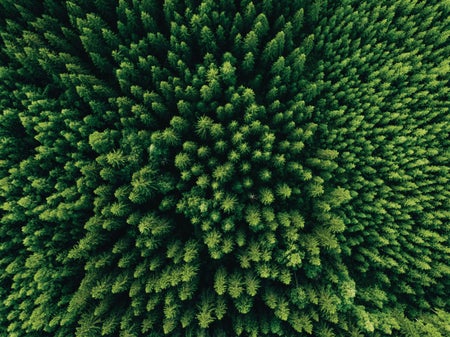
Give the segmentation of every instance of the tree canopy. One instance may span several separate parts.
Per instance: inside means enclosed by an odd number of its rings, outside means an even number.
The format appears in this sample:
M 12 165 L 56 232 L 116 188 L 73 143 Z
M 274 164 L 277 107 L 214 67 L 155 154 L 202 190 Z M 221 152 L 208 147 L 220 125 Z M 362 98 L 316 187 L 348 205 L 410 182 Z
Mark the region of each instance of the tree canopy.
M 338 336 L 422 336 L 441 337 L 450 336 L 450 140 L 449 136 L 450 2 L 446 0 L 337 0 L 172 0 L 64 1 L 2 0 L 0 10 L 0 335 L 15 337 L 113 337 Z

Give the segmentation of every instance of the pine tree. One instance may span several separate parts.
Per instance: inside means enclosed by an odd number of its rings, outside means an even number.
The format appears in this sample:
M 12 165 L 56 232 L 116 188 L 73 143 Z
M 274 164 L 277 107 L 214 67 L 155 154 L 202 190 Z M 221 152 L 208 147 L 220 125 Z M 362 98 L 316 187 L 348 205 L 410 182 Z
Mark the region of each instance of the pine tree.
M 4 1 L 0 7 L 0 334 L 11 336 L 282 336 L 444 336 L 448 335 L 449 287 L 449 166 L 448 47 L 449 7 L 446 1 L 213 1 L 78 1 Z

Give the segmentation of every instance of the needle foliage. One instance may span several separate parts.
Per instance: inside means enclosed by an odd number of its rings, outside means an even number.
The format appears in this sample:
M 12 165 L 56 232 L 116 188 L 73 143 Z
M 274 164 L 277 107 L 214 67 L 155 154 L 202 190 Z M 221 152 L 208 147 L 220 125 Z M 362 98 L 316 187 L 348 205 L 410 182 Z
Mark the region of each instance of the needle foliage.
M 0 335 L 14 337 L 145 337 L 314 336 L 320 337 L 395 336 L 450 336 L 450 137 L 449 87 L 450 53 L 450 2 L 446 0 L 332 0 L 91 0 L 1 0 L 0 13 Z

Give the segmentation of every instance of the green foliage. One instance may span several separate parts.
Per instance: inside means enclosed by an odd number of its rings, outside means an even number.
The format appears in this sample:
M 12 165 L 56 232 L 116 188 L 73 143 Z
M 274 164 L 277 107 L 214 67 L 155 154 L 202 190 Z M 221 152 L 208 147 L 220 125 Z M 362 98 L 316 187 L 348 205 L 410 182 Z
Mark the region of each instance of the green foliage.
M 450 261 L 449 240 L 449 115 L 448 95 L 450 7 L 448 1 L 285 1 L 167 0 L 21 1 L 3 0 L 0 9 L 0 335 L 17 337 L 116 336 L 421 336 L 442 337 L 450 335 L 449 318 Z

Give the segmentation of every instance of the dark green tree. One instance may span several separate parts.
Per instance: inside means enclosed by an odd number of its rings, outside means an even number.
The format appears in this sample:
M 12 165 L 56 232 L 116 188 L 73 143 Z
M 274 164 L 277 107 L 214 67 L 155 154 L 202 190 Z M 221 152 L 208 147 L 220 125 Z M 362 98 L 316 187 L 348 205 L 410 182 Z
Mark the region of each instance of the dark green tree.
M 450 7 L 447 1 L 326 1 L 127 0 L 63 1 L 3 0 L 0 9 L 0 335 L 17 337 L 162 336 L 420 336 L 443 337 L 449 334 L 450 265 L 449 116 L 448 92 Z

